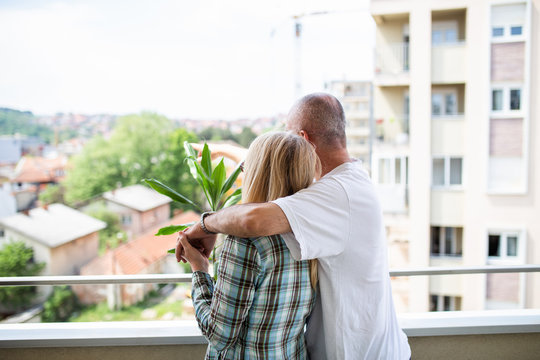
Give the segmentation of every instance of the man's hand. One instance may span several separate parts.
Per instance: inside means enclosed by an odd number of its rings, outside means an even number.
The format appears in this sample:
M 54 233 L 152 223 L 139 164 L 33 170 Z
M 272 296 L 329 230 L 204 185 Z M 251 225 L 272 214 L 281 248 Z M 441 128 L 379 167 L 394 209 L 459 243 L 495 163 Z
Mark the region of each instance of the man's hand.
M 209 258 L 214 248 L 217 237 L 217 234 L 208 234 L 203 231 L 199 223 L 197 223 L 192 226 L 184 231 L 184 232 L 192 246 L 201 249 L 202 254 Z M 178 255 L 178 245 L 177 247 L 177 253 Z M 177 255 L 177 261 L 179 260 Z
M 178 242 L 182 247 L 185 257 L 189 262 L 191 266 L 193 272 L 198 271 L 209 272 L 209 262 L 207 257 L 201 253 L 201 251 L 191 245 L 188 240 L 185 233 L 180 232 L 178 238 Z M 177 252 L 178 250 L 178 244 L 177 246 Z

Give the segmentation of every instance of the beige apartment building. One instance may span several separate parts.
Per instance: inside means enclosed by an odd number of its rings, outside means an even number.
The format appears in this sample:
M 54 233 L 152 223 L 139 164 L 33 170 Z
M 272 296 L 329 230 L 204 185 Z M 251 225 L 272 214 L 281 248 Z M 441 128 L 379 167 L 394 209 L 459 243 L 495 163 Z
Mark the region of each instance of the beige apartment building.
M 346 131 L 347 139 L 347 146 L 351 156 L 362 161 L 369 170 L 371 157 L 370 118 L 371 96 L 371 89 L 372 83 L 365 81 L 350 81 L 344 80 L 342 81 L 332 81 L 329 85 L 329 91 L 338 98 L 343 106 L 347 123 Z
M 540 0 L 410 0 L 371 0 L 371 12 L 376 24 L 374 95 L 375 139 L 372 158 L 372 172 L 385 214 L 391 257 L 391 267 L 406 264 L 411 267 L 540 264 L 540 100 Z M 414 277 L 393 284 L 397 307 L 403 311 L 454 310 L 472 310 L 540 307 L 540 274 L 511 273 Z

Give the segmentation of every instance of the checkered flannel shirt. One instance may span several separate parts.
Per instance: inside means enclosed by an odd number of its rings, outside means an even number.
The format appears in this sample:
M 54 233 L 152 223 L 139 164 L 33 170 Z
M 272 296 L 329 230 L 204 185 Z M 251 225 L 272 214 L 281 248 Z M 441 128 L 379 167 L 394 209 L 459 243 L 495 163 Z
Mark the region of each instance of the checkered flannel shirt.
M 254 239 L 246 239 L 229 236 L 224 242 L 218 265 L 218 278 L 215 286 L 209 274 L 200 271 L 193 274 L 192 283 L 192 298 L 199 327 L 209 342 L 205 359 L 307 359 L 307 355 L 304 334 L 304 326 L 314 306 L 315 293 L 310 284 L 308 261 L 294 261 L 281 236 L 276 235 Z

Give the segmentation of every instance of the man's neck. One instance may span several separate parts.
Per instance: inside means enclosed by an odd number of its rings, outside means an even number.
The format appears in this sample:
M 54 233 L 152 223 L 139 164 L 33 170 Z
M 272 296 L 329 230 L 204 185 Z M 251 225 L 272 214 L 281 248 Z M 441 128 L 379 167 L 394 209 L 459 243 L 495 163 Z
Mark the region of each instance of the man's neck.
M 321 162 L 322 171 L 321 173 L 321 177 L 326 175 L 337 167 L 347 162 L 352 161 L 346 149 L 340 149 L 329 152 L 322 150 L 317 153 Z

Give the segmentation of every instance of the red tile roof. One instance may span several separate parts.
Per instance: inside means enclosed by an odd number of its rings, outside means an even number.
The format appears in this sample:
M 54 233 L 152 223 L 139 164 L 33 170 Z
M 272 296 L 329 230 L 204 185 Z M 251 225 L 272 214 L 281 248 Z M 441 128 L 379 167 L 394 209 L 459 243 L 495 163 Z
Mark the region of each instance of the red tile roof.
M 67 162 L 67 158 L 62 156 L 52 159 L 40 157 L 36 157 L 24 156 L 19 162 L 15 170 L 15 176 L 12 180 L 13 182 L 22 183 L 40 183 L 57 182 L 64 177 L 64 172 Z
M 167 250 L 175 246 L 177 235 L 155 236 L 159 228 L 173 224 L 178 225 L 186 223 L 198 221 L 201 216 L 192 211 L 188 211 L 180 214 L 148 232 L 135 239 L 112 250 L 107 251 L 104 255 L 95 259 L 81 269 L 81 275 L 138 274 L 143 270 L 154 263 L 168 255 Z

